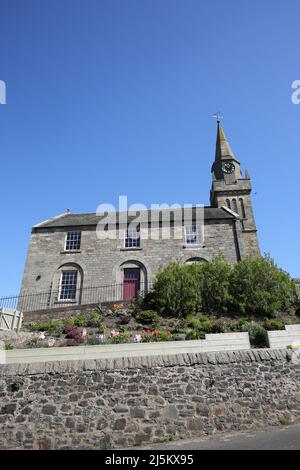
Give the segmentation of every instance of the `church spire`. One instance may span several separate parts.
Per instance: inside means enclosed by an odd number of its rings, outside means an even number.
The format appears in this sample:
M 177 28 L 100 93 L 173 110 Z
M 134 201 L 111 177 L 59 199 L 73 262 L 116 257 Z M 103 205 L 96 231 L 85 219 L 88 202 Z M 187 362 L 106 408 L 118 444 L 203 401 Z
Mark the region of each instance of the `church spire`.
M 218 120 L 217 123 L 217 136 L 216 145 L 215 162 L 226 159 L 228 159 L 232 160 L 232 159 L 236 160 L 233 152 L 227 139 L 221 124 L 220 120 Z

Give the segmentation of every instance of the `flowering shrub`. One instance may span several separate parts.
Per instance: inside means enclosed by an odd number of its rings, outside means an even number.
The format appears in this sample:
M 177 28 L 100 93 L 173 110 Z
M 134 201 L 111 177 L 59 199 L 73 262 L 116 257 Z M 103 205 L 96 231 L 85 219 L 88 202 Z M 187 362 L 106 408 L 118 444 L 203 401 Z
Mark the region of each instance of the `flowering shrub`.
M 148 330 L 143 329 L 142 331 L 141 329 L 142 342 L 153 342 L 164 341 L 168 341 L 172 340 L 172 335 L 169 331 L 163 330 L 154 330 L 146 329 Z
M 124 304 L 113 304 L 113 307 L 112 305 L 111 310 L 115 313 L 116 313 L 120 310 L 123 310 L 124 308 Z
M 110 342 L 113 344 L 127 343 L 132 341 L 133 335 L 125 332 L 121 332 L 113 330 L 111 331 Z
M 78 344 L 80 344 L 84 342 L 83 336 L 81 331 L 77 326 L 69 325 L 64 328 L 64 334 L 66 335 L 66 339 L 68 340 L 66 343 L 67 346 L 74 346 Z

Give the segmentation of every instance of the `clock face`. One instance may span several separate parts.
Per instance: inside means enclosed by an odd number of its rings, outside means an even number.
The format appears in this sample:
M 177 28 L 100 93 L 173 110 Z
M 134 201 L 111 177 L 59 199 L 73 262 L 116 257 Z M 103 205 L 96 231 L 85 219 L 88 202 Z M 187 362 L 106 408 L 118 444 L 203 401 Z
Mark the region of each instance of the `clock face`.
M 227 174 L 231 174 L 233 173 L 235 169 L 235 165 L 231 162 L 227 162 L 223 164 L 222 168 L 223 172 Z

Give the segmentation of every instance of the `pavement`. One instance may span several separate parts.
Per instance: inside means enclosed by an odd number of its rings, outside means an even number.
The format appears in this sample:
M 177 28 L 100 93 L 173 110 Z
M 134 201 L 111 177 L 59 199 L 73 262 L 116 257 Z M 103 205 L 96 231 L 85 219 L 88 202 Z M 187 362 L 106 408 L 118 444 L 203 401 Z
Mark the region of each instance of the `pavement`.
M 141 449 L 162 450 L 247 450 L 300 450 L 300 425 L 291 425 L 289 426 L 283 426 L 279 428 L 270 428 L 262 430 L 256 430 L 244 432 L 226 433 L 220 433 L 209 436 L 203 436 L 196 438 L 185 440 L 173 441 L 168 443 L 156 444 L 145 447 L 140 447 Z

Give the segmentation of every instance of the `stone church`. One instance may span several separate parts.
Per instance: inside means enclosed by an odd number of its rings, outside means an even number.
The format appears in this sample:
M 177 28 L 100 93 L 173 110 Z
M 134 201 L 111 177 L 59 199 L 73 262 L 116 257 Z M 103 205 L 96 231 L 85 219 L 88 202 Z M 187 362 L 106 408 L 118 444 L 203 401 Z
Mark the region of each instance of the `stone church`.
M 117 236 L 100 239 L 97 235 L 97 228 L 103 217 L 96 213 L 73 214 L 68 212 L 33 226 L 21 289 L 24 303 L 30 298 L 29 305 L 20 305 L 23 311 L 75 304 L 85 304 L 113 300 L 128 300 L 136 297 L 139 292 L 149 289 L 156 273 L 172 261 L 178 260 L 184 263 L 209 262 L 218 254 L 222 254 L 229 263 L 233 264 L 248 256 L 260 256 L 256 227 L 251 200 L 251 181 L 247 170 L 243 176 L 240 163 L 235 156 L 218 120 L 215 159 L 212 166 L 212 185 L 210 195 L 210 206 L 203 209 L 203 228 L 197 225 L 196 209 L 191 211 L 189 217 L 176 218 L 177 224 L 171 216 L 167 223 L 160 215 L 157 224 L 152 223 L 151 211 L 145 211 L 137 224 L 129 226 L 128 220 L 132 220 L 132 214 L 128 214 L 130 218 L 124 223 L 120 212 L 116 214 L 116 227 L 105 227 L 106 231 L 114 230 Z M 166 223 L 177 236 L 166 238 L 160 236 Z M 153 237 L 143 237 L 143 233 L 150 228 L 157 234 Z M 36 305 L 31 305 L 34 298 Z

